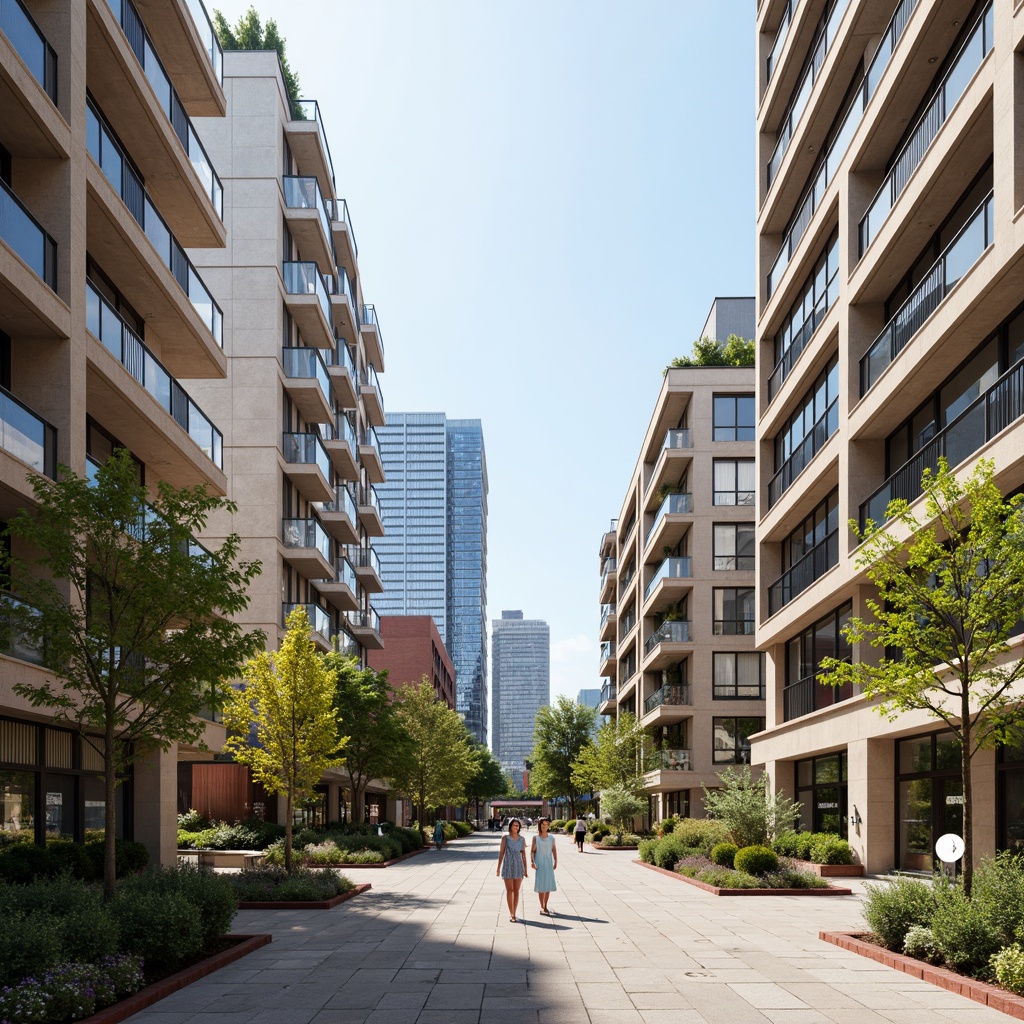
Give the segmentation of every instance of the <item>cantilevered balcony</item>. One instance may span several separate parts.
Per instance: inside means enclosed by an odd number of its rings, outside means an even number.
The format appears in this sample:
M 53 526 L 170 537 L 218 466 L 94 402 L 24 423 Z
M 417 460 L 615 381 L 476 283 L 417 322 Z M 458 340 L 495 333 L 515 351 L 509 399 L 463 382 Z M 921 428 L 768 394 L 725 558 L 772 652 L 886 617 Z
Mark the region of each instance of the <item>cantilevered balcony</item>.
M 775 613 L 804 591 L 838 563 L 839 547 L 838 531 L 832 531 L 796 562 L 773 583 L 769 586 L 769 614 Z
M 356 544 L 359 539 L 359 518 L 355 500 L 348 485 L 338 484 L 336 489 L 335 496 L 332 500 L 319 503 L 318 508 L 320 519 L 328 533 L 338 542 L 344 544 Z
M 691 632 L 691 622 L 684 620 L 670 620 L 665 622 L 647 637 L 644 646 L 644 669 L 649 670 L 667 667 L 679 661 L 680 657 L 692 649 Z
M 686 785 L 686 776 L 681 777 L 681 773 L 689 773 L 692 769 L 691 753 L 689 749 L 671 748 L 651 751 L 644 755 L 644 789 L 648 792 L 674 790 Z
M 331 297 L 335 329 L 338 338 L 344 338 L 347 343 L 354 344 L 358 341 L 358 315 L 354 288 L 345 268 L 338 267 L 335 274 L 326 278 Z
M 365 648 L 381 649 L 384 645 L 380 635 L 380 619 L 378 614 L 372 607 L 365 610 L 357 610 L 348 612 L 346 616 L 351 633 Z
M 356 432 L 345 414 L 340 412 L 335 415 L 333 424 L 327 423 L 321 425 L 321 435 L 326 449 L 339 479 L 350 481 L 358 479 L 357 444 Z
M 362 546 L 358 547 L 349 547 L 347 552 L 363 590 L 369 593 L 379 593 L 384 589 L 381 581 L 380 570 L 380 560 L 377 552 L 373 547 Z
M 615 674 L 616 668 L 615 662 L 617 645 L 615 640 L 610 640 L 600 644 L 599 657 L 599 675 L 607 677 Z
M 368 478 L 373 483 L 377 484 L 385 482 L 385 474 L 380 451 L 380 443 L 376 431 L 371 427 L 361 433 L 359 441 L 359 458 L 361 463 L 366 470 Z
M 123 319 L 93 283 L 86 279 L 86 328 L 190 438 L 192 443 L 219 469 L 223 469 L 223 438 L 220 432 L 137 334 Z M 115 379 L 104 387 L 95 386 L 90 380 L 89 396 L 97 408 L 105 408 L 107 428 L 122 436 L 139 437 L 139 448 L 153 453 L 170 441 L 167 422 L 148 416 L 146 402 L 126 396 Z M 102 364 L 93 359 L 94 372 L 102 372 Z M 159 461 L 170 464 L 175 460 L 164 455 Z
M 330 213 L 316 176 L 283 175 L 282 184 L 285 206 L 285 217 L 289 231 L 296 243 L 303 258 L 317 263 L 322 273 L 333 274 L 334 258 Z
M 288 615 L 295 609 L 301 607 L 305 609 L 314 637 L 323 647 L 330 649 L 331 645 L 330 641 L 333 631 L 330 613 L 325 609 L 313 603 L 296 604 L 292 603 L 282 603 L 282 627 L 286 626 Z
M 660 451 L 646 489 L 648 510 L 662 485 L 674 487 L 682 477 L 688 464 L 692 459 L 693 439 L 689 428 L 672 428 L 667 431 Z
M 602 601 L 608 603 L 615 595 L 615 584 L 617 577 L 617 560 L 613 555 L 605 558 L 602 564 L 601 575 L 600 593 Z
M 55 105 L 57 101 L 57 55 L 21 0 L 4 0 L 0 5 L 0 30 L 38 83 Z
M 882 331 L 871 348 L 860 360 L 860 391 L 862 398 L 923 326 L 954 287 L 986 252 L 994 239 L 994 195 L 990 193 L 940 256 Z
M 285 126 L 288 144 L 301 170 L 307 174 L 316 174 L 321 182 L 321 191 L 330 194 L 334 194 L 334 168 L 317 101 L 300 99 L 291 102 L 291 119 Z
M 824 411 L 808 433 L 779 468 L 769 483 L 768 490 L 768 508 L 772 507 L 792 484 L 817 453 L 838 429 L 838 397 Z
M 647 727 L 675 722 L 692 715 L 692 699 L 689 683 L 664 685 L 644 700 L 643 709 L 644 726 Z
M 615 614 L 617 606 L 613 603 L 607 603 L 601 605 L 601 611 L 599 631 L 599 639 L 603 641 L 614 638 L 616 630 Z
M 329 423 L 333 420 L 331 379 L 320 350 L 306 347 L 287 347 L 282 349 L 282 362 L 285 378 L 285 389 L 298 412 L 307 423 Z
M 384 530 L 380 514 L 379 503 L 375 488 L 371 485 L 364 485 L 359 488 L 358 505 L 357 504 L 359 519 L 368 536 L 373 537 L 380 537 L 384 535 Z
M 360 395 L 367 418 L 372 426 L 379 427 L 385 425 L 385 417 L 379 379 L 375 367 L 371 364 L 367 364 L 360 380 Z
M 330 501 L 335 493 L 331 483 L 332 473 L 330 459 L 319 436 L 312 433 L 297 433 L 287 432 L 282 435 L 282 452 L 285 463 L 284 471 L 300 493 L 310 501 Z
M 0 386 L 0 449 L 19 460 L 36 473 L 55 479 L 56 475 L 56 429 L 35 413 L 6 389 Z
M 52 290 L 56 288 L 56 243 L 5 183 L 0 179 L 0 239 Z
M 319 348 L 335 348 L 335 341 L 332 311 L 327 284 L 316 263 L 311 261 L 283 261 L 282 266 L 282 275 L 286 296 L 286 305 L 303 338 L 306 342 Z
M 358 374 L 349 348 L 343 339 L 339 339 L 335 347 L 328 352 L 327 365 L 328 371 L 334 385 L 334 391 L 339 407 L 344 410 L 355 410 L 358 405 Z
M 692 561 L 690 557 L 670 556 L 663 561 L 646 586 L 644 593 L 644 599 L 647 604 L 646 613 L 650 614 L 666 606 L 677 602 L 685 596 L 692 587 Z
M 358 250 L 347 203 L 344 199 L 338 199 L 330 202 L 330 206 L 335 254 L 338 264 L 344 267 L 351 273 L 355 274 Z
M 352 611 L 359 608 L 359 588 L 355 570 L 347 558 L 339 557 L 336 562 L 333 576 L 320 580 L 314 581 L 314 586 L 335 608 L 341 611 Z
M 645 537 L 645 547 L 655 550 L 675 549 L 693 523 L 693 502 L 691 493 L 673 493 L 666 496 L 656 512 L 654 521 Z
M 363 304 L 360 319 L 360 332 L 363 342 L 367 361 L 377 367 L 380 372 L 385 372 L 384 354 L 382 338 L 378 319 L 374 305 Z
M 316 518 L 301 519 L 287 518 L 282 520 L 282 552 L 284 559 L 304 577 L 313 580 L 331 577 L 334 571 L 331 556 L 331 539 Z

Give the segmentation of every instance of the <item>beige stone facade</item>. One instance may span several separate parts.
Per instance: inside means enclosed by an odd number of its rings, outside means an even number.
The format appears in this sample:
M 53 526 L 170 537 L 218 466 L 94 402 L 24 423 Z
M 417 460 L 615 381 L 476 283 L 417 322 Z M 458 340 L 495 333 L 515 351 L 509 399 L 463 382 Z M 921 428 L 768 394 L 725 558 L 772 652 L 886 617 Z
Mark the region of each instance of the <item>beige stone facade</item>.
M 605 680 L 598 712 L 614 717 L 626 710 L 637 716 L 657 745 L 645 778 L 655 821 L 672 814 L 703 816 L 702 784 L 714 788 L 721 768 L 750 760 L 746 736 L 761 729 L 764 721 L 763 658 L 754 651 L 754 369 L 729 367 L 702 367 L 667 370 L 619 515 L 601 541 L 601 674 Z
M 183 246 L 222 247 L 226 237 L 217 172 L 194 135 L 190 117 L 222 115 L 221 52 L 199 0 L 102 0 L 39 2 L 11 0 L 0 21 L 0 523 L 32 502 L 28 472 L 54 476 L 58 462 L 83 475 L 119 444 L 134 453 L 146 486 L 204 484 L 219 495 L 228 491 L 216 411 L 189 399 L 182 381 L 227 374 L 219 311 L 204 278 L 188 260 Z M 82 835 L 102 823 L 101 761 L 75 734 L 31 710 L 12 688 L 43 676 L 31 652 L 7 634 L 0 655 L 0 829 Z M 119 789 L 119 817 L 126 834 L 147 843 L 154 860 L 173 863 L 175 844 L 175 768 L 178 751 L 137 762 L 131 782 Z M 206 740 L 222 743 L 223 731 L 211 723 Z
M 854 693 L 837 693 L 814 680 L 822 656 L 870 657 L 870 651 L 846 651 L 840 633 L 846 615 L 864 612 L 869 590 L 855 563 L 857 547 L 847 521 L 882 520 L 890 497 L 919 498 L 921 470 L 943 455 L 966 476 L 982 455 L 995 461 L 1001 486 L 1010 491 L 1024 484 L 1022 257 L 1024 109 L 1019 102 L 1023 79 L 1024 12 L 1008 0 L 973 3 L 968 0 L 765 0 L 758 8 L 757 223 L 758 647 L 767 654 L 767 730 L 753 741 L 753 759 L 764 763 L 774 785 L 804 801 L 804 826 L 843 831 L 869 870 L 932 869 L 932 842 L 944 831 L 958 832 L 961 801 L 955 753 L 933 719 L 914 713 L 888 723 Z M 976 848 L 980 855 L 1021 840 L 1021 754 L 983 752 L 975 762 Z

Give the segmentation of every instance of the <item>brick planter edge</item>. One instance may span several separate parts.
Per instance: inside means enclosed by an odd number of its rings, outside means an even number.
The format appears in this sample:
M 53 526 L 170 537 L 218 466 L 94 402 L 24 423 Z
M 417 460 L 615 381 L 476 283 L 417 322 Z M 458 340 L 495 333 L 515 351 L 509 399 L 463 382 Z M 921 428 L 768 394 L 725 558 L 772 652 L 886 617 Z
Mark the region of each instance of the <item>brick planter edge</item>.
M 331 909 L 372 888 L 371 883 L 363 883 L 348 891 L 338 895 L 326 901 L 243 901 L 238 904 L 238 910 L 326 910 Z
M 852 890 L 835 886 L 825 889 L 774 889 L 768 888 L 752 889 L 721 888 L 700 881 L 667 869 L 652 865 L 638 859 L 633 862 L 647 869 L 658 872 L 708 892 L 716 896 L 793 896 L 824 897 L 852 895 Z

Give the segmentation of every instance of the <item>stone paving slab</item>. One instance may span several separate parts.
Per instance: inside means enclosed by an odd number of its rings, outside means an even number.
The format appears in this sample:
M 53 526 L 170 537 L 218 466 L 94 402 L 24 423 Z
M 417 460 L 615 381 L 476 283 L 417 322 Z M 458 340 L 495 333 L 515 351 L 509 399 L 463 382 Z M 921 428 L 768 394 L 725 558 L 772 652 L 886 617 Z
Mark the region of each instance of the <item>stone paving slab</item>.
M 570 838 L 559 839 L 558 891 L 550 897 L 554 918 L 540 917 L 531 878 L 525 883 L 519 923 L 509 923 L 502 886 L 495 873 L 499 836 L 484 832 L 375 874 L 373 891 L 329 911 L 242 911 L 235 922 L 236 932 L 272 932 L 274 943 L 129 1018 L 132 1024 L 604 1024 L 941 1024 L 1000 1024 L 1010 1017 L 816 939 L 819 930 L 860 929 L 863 882 L 850 878 L 853 895 L 822 900 L 792 897 L 720 898 L 634 864 L 635 852 L 576 852 Z

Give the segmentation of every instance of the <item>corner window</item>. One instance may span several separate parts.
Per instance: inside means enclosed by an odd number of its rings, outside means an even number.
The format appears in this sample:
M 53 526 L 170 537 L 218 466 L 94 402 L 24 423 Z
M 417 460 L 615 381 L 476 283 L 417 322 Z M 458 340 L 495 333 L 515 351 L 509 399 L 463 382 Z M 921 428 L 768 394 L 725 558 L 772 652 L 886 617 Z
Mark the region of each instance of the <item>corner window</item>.
M 755 567 L 754 523 L 714 523 L 714 534 L 713 569 L 717 571 L 752 571 Z
M 754 394 L 748 395 L 715 395 L 713 401 L 713 440 L 717 442 L 722 441 L 755 441 L 755 405 Z

